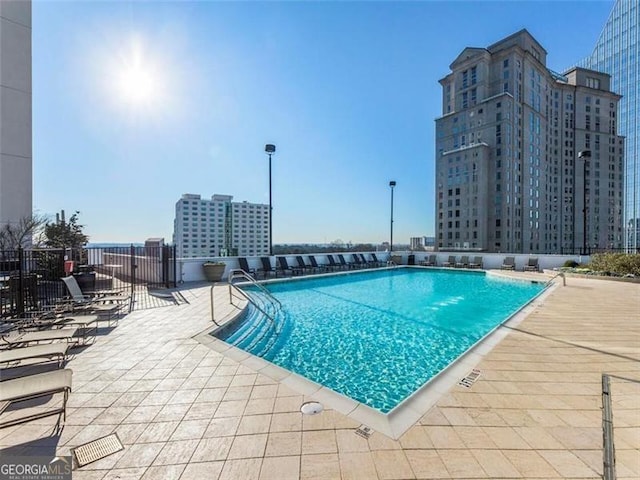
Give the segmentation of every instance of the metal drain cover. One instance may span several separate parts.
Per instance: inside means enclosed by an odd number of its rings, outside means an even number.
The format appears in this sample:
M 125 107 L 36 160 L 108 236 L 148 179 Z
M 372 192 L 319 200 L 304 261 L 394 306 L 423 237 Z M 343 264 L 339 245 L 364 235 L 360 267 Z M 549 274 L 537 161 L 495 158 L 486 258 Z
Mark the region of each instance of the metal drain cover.
M 100 438 L 77 447 L 71 451 L 79 468 L 86 465 L 106 457 L 124 449 L 124 448 L 116 433 L 114 433 L 101 438 Z
M 355 430 L 355 433 L 360 436 L 366 439 L 368 439 L 374 432 L 375 431 L 371 428 L 363 424 Z
M 308 415 L 315 415 L 322 412 L 324 408 L 322 404 L 318 402 L 310 401 L 312 402 L 306 402 L 301 406 L 300 410 L 303 414 Z
M 475 382 L 479 377 L 481 373 L 481 371 L 477 369 L 473 369 L 465 378 L 461 379 L 458 385 L 463 386 L 467 388 L 470 388 Z

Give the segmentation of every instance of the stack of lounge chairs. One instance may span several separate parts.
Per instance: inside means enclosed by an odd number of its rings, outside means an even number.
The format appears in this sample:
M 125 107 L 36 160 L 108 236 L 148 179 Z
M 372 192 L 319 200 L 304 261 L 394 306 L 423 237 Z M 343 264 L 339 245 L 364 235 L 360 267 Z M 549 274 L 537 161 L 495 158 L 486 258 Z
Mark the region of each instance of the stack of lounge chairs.
M 85 346 L 95 339 L 99 320 L 110 320 L 130 304 L 130 297 L 116 291 L 96 292 L 90 296 L 84 295 L 72 276 L 63 278 L 69 292 L 69 297 L 45 312 L 31 312 L 27 318 L 5 318 L 0 321 L 0 429 L 59 414 L 58 424 L 66 418 L 67 399 L 72 386 L 72 370 L 65 367 L 72 349 L 79 346 Z M 21 409 L 28 400 L 62 394 L 62 401 L 47 402 L 46 408 L 30 409 Z M 9 406 L 13 406 L 11 415 L 4 415 Z

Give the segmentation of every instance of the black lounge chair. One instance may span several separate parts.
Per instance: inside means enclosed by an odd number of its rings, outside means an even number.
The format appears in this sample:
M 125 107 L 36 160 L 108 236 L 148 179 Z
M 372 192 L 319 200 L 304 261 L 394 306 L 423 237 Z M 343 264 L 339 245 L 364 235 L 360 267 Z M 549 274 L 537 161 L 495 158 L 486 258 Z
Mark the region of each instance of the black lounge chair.
M 277 257 L 277 261 L 278 263 L 276 267 L 276 277 L 278 272 L 282 272 L 284 276 L 288 270 L 292 275 L 301 274 L 301 269 L 297 267 L 293 267 L 289 266 L 286 257 Z
M 319 265 L 313 255 L 309 255 L 308 257 L 312 267 L 313 267 L 314 271 L 319 271 L 324 272 L 328 271 L 328 267 L 325 265 Z
M 251 275 L 254 276 L 256 275 L 256 269 L 253 269 L 249 267 L 247 259 L 244 257 L 238 257 L 238 261 L 241 269 L 242 270 L 246 273 Z
M 328 262 L 328 267 L 331 271 L 335 271 L 337 269 L 343 269 L 342 265 L 338 264 L 333 257 L 334 256 L 330 254 L 326 255 Z
M 363 253 L 359 254 L 363 263 L 369 268 L 372 268 L 376 266 L 375 262 L 372 261 L 367 259 Z
M 381 267 L 386 265 L 386 262 L 380 261 L 375 253 L 371 253 L 372 260 L 374 263 L 376 267 Z
M 355 266 L 353 263 L 354 262 L 346 262 L 346 261 L 343 254 L 338 254 L 338 258 L 340 262 L 341 265 L 345 268 L 351 269 L 356 267 Z
M 303 257 L 301 256 L 296 256 L 296 260 L 300 269 L 301 269 L 302 273 L 306 273 L 308 271 L 313 272 L 313 267 L 305 263 Z
M 354 268 L 366 268 L 366 263 L 363 263 L 358 254 L 352 254 L 352 256 Z
M 408 257 L 407 261 L 407 265 L 415 265 L 415 254 L 409 254 Z
M 270 257 L 261 257 L 262 268 L 259 271 L 263 273 L 263 278 L 265 278 L 266 279 L 268 275 L 276 275 L 277 277 L 277 272 L 273 268 L 271 264 Z

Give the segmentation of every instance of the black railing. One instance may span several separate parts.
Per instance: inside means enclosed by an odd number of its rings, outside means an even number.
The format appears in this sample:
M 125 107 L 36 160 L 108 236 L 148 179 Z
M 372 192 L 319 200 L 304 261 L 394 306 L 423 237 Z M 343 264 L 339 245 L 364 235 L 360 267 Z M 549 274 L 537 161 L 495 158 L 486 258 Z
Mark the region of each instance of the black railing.
M 174 246 L 140 247 L 133 246 L 123 247 L 90 247 L 78 249 L 20 249 L 0 251 L 0 317 L 11 317 L 22 316 L 31 311 L 43 310 L 55 304 L 58 300 L 68 295 L 67 290 L 61 278 L 70 274 L 74 275 L 83 292 L 118 287 L 129 288 L 134 296 L 136 287 L 141 286 L 152 288 L 168 288 L 176 286 L 176 258 Z
M 593 254 L 600 253 L 615 253 L 636 254 L 640 254 L 640 248 L 612 248 L 590 247 L 586 247 L 586 249 L 579 247 L 574 248 L 562 248 L 559 254 L 566 255 L 576 255 L 589 256 Z

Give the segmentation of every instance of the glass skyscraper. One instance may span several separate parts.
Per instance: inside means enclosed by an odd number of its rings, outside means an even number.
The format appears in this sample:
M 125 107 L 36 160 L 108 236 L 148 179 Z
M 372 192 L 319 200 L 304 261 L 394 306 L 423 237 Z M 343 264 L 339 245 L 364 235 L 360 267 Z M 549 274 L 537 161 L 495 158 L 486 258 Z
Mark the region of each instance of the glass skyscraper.
M 625 189 L 624 212 L 626 245 L 629 250 L 636 250 L 640 248 L 640 119 L 640 69 L 638 63 L 640 59 L 640 2 L 636 0 L 616 0 L 611 12 L 591 56 L 581 62 L 580 66 L 611 74 L 611 90 L 621 95 L 618 112 L 618 133 L 626 137 L 625 146 Z

